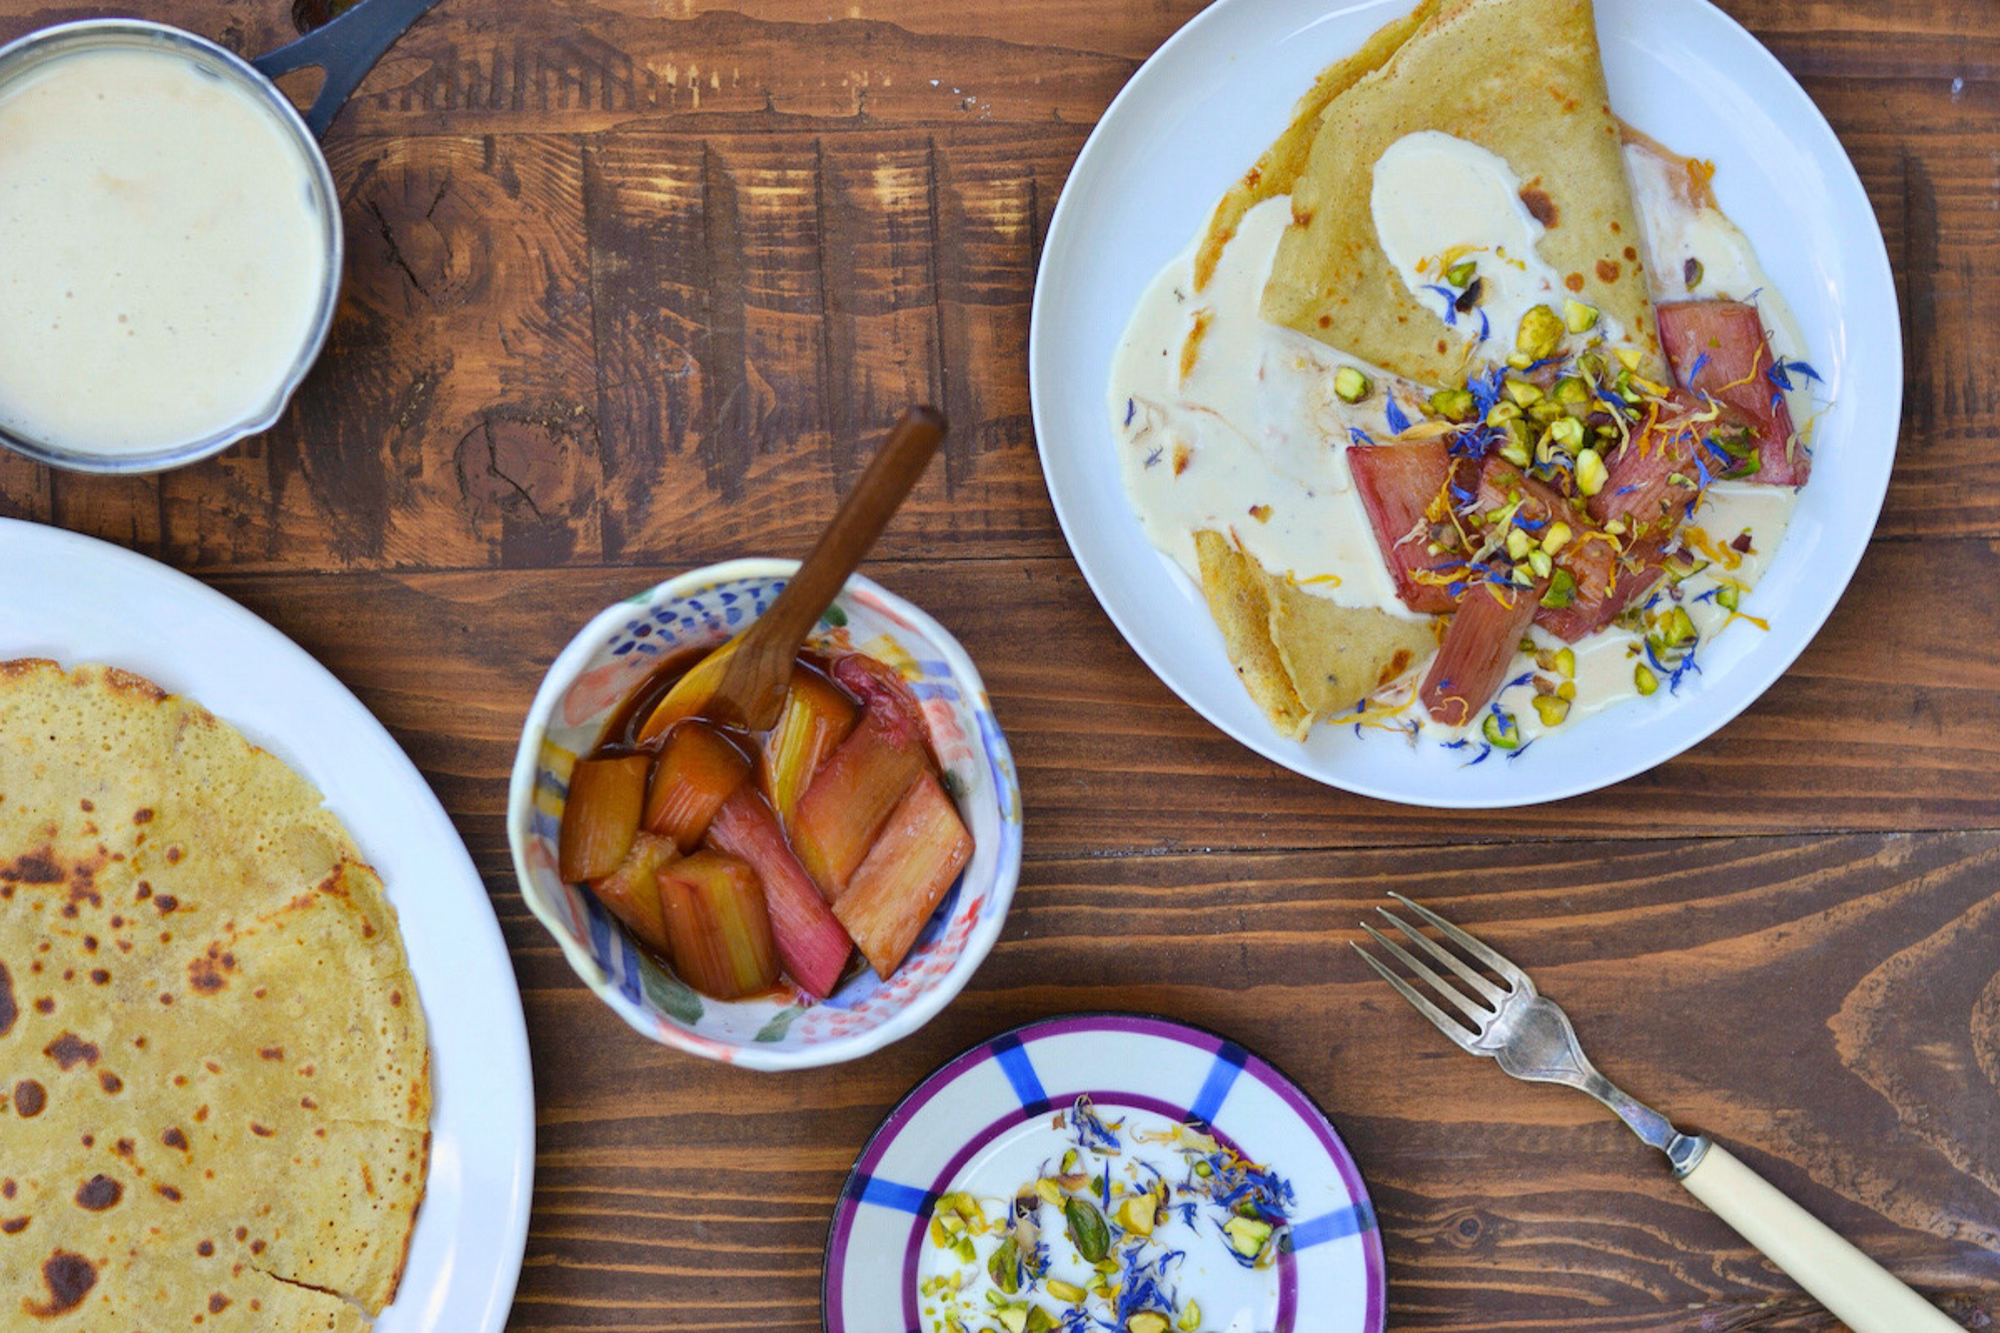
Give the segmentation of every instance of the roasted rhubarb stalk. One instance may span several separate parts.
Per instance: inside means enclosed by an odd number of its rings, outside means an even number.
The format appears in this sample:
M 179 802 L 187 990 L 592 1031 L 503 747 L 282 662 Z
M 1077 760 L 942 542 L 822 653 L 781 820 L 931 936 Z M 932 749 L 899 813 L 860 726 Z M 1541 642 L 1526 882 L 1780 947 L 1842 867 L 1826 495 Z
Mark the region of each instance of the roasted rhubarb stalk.
M 1438 570 L 1453 560 L 1454 551 L 1432 552 L 1432 507 L 1446 494 L 1448 476 L 1464 487 L 1474 466 L 1466 460 L 1453 459 L 1442 440 L 1352 448 L 1346 453 L 1350 470 L 1379 546 L 1403 602 L 1413 610 L 1435 614 L 1452 611 L 1456 601 Z M 1446 515 L 1440 510 L 1436 520 L 1446 522 Z
M 1538 610 L 1540 592 L 1535 589 L 1484 583 L 1469 590 L 1448 627 L 1438 653 L 1422 685 L 1420 697 L 1433 718 L 1445 726 L 1464 727 L 1499 690 L 1520 639 Z
M 893 812 L 833 909 L 878 975 L 887 979 L 907 955 L 930 915 L 972 855 L 973 843 L 949 795 L 928 771 L 919 776 Z
M 1796 486 L 1806 482 L 1811 460 L 1796 436 L 1789 408 L 1777 382 L 1786 372 L 1774 376 L 1775 362 L 1757 306 L 1739 302 L 1707 301 L 1662 304 L 1657 311 L 1662 341 L 1677 378 L 1686 389 L 1722 404 L 1728 420 L 1711 429 L 1716 438 L 1727 439 L 1729 425 L 1749 430 L 1754 451 L 1745 450 L 1744 480 Z
M 571 774 L 558 839 L 559 872 L 569 882 L 593 880 L 614 873 L 627 854 L 639 830 L 651 757 L 643 753 L 577 761 Z
M 594 882 L 591 887 L 602 904 L 622 921 L 636 938 L 663 957 L 671 957 L 671 948 L 662 914 L 657 874 L 679 856 L 672 839 L 640 832 L 622 862 L 612 874 Z
M 761 757 L 763 791 L 783 824 L 790 825 L 798 802 L 821 765 L 852 731 L 858 709 L 843 692 L 817 673 L 795 667 L 778 723 L 766 738 Z
M 717 999 L 734 1000 L 769 989 L 778 979 L 778 960 L 764 894 L 753 868 L 735 858 L 705 849 L 673 863 L 658 873 L 657 888 L 676 973 L 693 988 Z
M 750 785 L 741 786 L 718 810 L 708 832 L 708 841 L 714 848 L 749 863 L 761 881 L 778 954 L 787 972 L 802 991 L 819 999 L 829 995 L 837 984 L 852 952 L 852 942 L 789 846 L 771 808 Z
M 751 762 L 723 735 L 705 722 L 689 719 L 672 728 L 655 770 L 646 803 L 645 824 L 651 832 L 672 837 L 683 854 L 698 846 L 718 808 L 748 778 Z
M 921 735 L 899 708 L 871 702 L 853 734 L 829 758 L 800 801 L 793 823 L 793 843 L 799 858 L 829 901 L 837 901 L 890 815 L 928 762 Z

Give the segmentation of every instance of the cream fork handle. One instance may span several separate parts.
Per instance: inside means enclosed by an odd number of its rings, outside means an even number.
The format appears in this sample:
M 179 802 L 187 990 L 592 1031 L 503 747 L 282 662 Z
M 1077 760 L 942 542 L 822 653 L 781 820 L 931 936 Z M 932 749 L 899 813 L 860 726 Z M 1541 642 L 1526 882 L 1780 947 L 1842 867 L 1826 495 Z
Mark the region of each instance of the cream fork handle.
M 1711 1142 L 1695 1166 L 1681 1178 L 1686 1188 L 1856 1333 L 1963 1333 L 1962 1328 L 1719 1145 Z

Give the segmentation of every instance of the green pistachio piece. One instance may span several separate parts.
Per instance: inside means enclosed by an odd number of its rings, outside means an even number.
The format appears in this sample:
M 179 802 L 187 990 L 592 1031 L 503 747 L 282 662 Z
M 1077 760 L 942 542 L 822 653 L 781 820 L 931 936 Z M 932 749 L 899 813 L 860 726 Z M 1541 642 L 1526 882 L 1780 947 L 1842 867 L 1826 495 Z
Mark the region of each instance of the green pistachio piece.
M 1541 599 L 1541 606 L 1552 609 L 1561 609 L 1569 606 L 1573 601 L 1577 584 L 1573 575 L 1566 569 L 1557 569 L 1552 576 L 1549 587 Z
M 1019 1289 L 1020 1248 L 1017 1239 L 1010 1235 L 989 1256 L 987 1267 L 989 1276 L 999 1290 L 1009 1295 L 1015 1294 Z
M 1729 611 L 1734 612 L 1738 610 L 1740 601 L 1740 590 L 1734 585 L 1724 585 L 1718 589 L 1715 600 L 1718 605 Z
M 1102 1214 L 1089 1200 L 1073 1196 L 1066 1201 L 1064 1210 L 1069 1238 L 1079 1254 L 1086 1262 L 1096 1264 L 1106 1259 L 1110 1246 L 1109 1230 Z
M 1532 700 L 1536 711 L 1544 726 L 1553 727 L 1560 725 L 1566 718 L 1570 710 L 1570 702 L 1555 695 L 1538 695 Z
M 1372 391 L 1372 383 L 1366 375 L 1352 366 L 1342 366 L 1336 373 L 1334 383 L 1335 394 L 1343 401 L 1350 404 L 1356 404 L 1366 399 Z
M 1597 308 L 1571 299 L 1565 299 L 1564 317 L 1568 332 L 1575 334 L 1581 334 L 1595 327 L 1599 320 L 1599 312 Z
M 1554 388 L 1554 395 L 1557 400 L 1566 405 L 1584 405 L 1593 401 L 1593 397 L 1588 386 L 1582 378 L 1575 376 L 1566 376 L 1558 380 Z
M 1445 274 L 1446 282 L 1451 286 L 1463 289 L 1469 285 L 1476 271 L 1476 261 L 1468 259 L 1460 262 L 1447 270 Z
M 1649 696 L 1656 692 L 1659 683 L 1656 674 L 1642 662 L 1635 667 L 1634 676 L 1635 687 L 1640 695 Z
M 1482 733 L 1485 740 L 1496 748 L 1511 751 L 1519 748 L 1521 740 L 1518 724 L 1510 714 L 1489 712 L 1482 726 Z
M 1523 316 L 1517 332 L 1517 349 L 1532 361 L 1544 359 L 1554 354 L 1560 345 L 1566 329 L 1563 319 L 1545 305 L 1536 305 Z
M 1514 379 L 1508 379 L 1505 384 L 1505 389 L 1510 399 L 1520 407 L 1526 408 L 1542 400 L 1544 394 L 1541 388 L 1530 381 Z
M 1445 389 L 1433 393 L 1428 403 L 1432 414 L 1452 422 L 1462 424 L 1471 422 L 1477 414 L 1477 404 L 1471 391 L 1463 389 Z
M 1030 1305 L 1026 1316 L 1024 1333 L 1053 1333 L 1058 1327 L 1057 1320 L 1039 1305 Z

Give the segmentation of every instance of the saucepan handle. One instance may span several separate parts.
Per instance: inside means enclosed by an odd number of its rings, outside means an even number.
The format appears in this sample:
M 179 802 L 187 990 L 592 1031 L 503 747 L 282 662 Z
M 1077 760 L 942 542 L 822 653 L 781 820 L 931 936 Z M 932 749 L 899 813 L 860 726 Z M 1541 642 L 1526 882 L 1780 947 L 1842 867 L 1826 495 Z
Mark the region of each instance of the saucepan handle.
M 1857 1333 L 1960 1333 L 1959 1326 L 1719 1145 L 1711 1144 L 1681 1182 L 1698 1198 Z
M 323 85 L 303 119 L 315 137 L 323 136 L 347 99 L 378 60 L 436 0 L 362 0 L 327 23 L 300 38 L 250 62 L 267 77 L 273 79 L 301 68 L 318 65 L 326 74 Z

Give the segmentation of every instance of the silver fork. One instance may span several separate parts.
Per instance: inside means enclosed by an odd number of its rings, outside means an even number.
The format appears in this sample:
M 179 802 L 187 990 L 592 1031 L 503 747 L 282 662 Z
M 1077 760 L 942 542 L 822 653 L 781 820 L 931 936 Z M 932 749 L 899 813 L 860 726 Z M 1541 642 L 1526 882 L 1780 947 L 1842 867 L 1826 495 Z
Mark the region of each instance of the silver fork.
M 1361 929 L 1463 1018 L 1455 1017 L 1357 942 L 1352 946 L 1383 979 L 1459 1046 L 1473 1054 L 1496 1059 L 1504 1072 L 1524 1081 L 1559 1083 L 1586 1092 L 1616 1113 L 1641 1140 L 1665 1154 L 1677 1178 L 1691 1193 L 1764 1253 L 1856 1333 L 1957 1333 L 1960 1327 L 1711 1139 L 1678 1131 L 1666 1117 L 1623 1091 L 1600 1073 L 1582 1051 L 1567 1013 L 1537 990 L 1531 978 L 1513 962 L 1435 912 L 1396 892 L 1388 895 L 1442 935 L 1463 957 L 1384 907 L 1376 911 L 1419 952 L 1414 952 L 1365 920 Z M 1474 963 L 1489 969 L 1504 985 L 1482 974 Z

